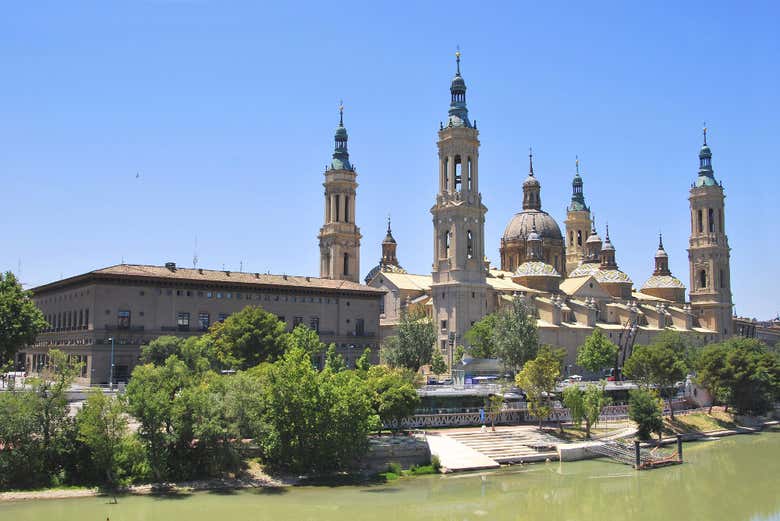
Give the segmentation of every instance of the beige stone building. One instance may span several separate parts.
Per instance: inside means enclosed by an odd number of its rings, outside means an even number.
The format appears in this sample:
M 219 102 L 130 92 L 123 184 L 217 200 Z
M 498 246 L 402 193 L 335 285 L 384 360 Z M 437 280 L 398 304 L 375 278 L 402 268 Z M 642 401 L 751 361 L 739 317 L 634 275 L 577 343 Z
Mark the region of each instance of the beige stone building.
M 485 207 L 478 186 L 478 142 L 476 126 L 469 121 L 465 100 L 466 88 L 458 55 L 456 76 L 452 81 L 448 123 L 439 130 L 439 189 L 433 209 L 434 261 L 431 275 L 409 274 L 399 266 L 396 251 L 397 244 L 389 231 L 383 246 L 382 261 L 366 276 L 366 284 L 385 291 L 380 322 L 383 339 L 395 333 L 401 312 L 413 306 L 425 306 L 439 334 L 439 347 L 451 363 L 454 346 L 465 343 L 464 335 L 475 321 L 500 308 L 518 296 L 527 302 L 536 314 L 541 343 L 566 348 L 568 367 L 574 368 L 577 348 L 596 327 L 603 330 L 615 342 L 628 349 L 635 343 L 646 343 L 662 331 L 673 330 L 711 342 L 733 334 L 728 241 L 725 233 L 723 187 L 714 180 L 706 138 L 700 153 L 700 171 L 690 191 L 691 227 L 689 258 L 691 282 L 690 301 L 686 301 L 686 286 L 669 271 L 668 256 L 660 239 L 655 256 L 655 270 L 638 291 L 629 275 L 619 269 L 617 250 L 607 230 L 603 241 L 597 232 L 590 208 L 586 204 L 578 160 L 572 186 L 572 199 L 566 210 L 565 235 L 553 217 L 542 209 L 541 187 L 530 156 L 529 174 L 523 183 L 523 209 L 510 219 L 500 240 L 500 269 L 492 268 L 483 256 Z M 392 256 L 385 255 L 388 239 L 392 239 Z
M 141 346 L 161 335 L 189 336 L 202 334 L 212 324 L 250 305 L 260 306 L 279 317 L 290 329 L 302 323 L 319 332 L 322 342 L 334 344 L 351 365 L 370 346 L 377 360 L 379 314 L 383 291 L 348 281 L 306 277 L 181 268 L 172 263 L 163 266 L 119 265 L 97 270 L 37 287 L 33 291 L 33 299 L 51 326 L 39 336 L 35 344 L 19 354 L 19 360 L 31 373 L 46 364 L 48 349 L 60 349 L 84 363 L 79 383 L 107 383 L 109 379 L 112 337 L 114 341 L 114 381 L 125 381 L 137 363 Z

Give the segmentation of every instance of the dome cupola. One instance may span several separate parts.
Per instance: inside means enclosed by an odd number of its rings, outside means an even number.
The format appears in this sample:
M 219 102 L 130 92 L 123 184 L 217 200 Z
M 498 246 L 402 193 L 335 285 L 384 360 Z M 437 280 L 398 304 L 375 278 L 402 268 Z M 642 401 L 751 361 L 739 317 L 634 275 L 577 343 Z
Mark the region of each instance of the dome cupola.
M 343 103 L 339 107 L 340 120 L 339 124 L 335 131 L 334 136 L 335 145 L 330 168 L 334 170 L 354 170 L 349 160 L 349 156 L 347 147 L 348 137 L 347 131 L 343 124 Z
M 456 53 L 456 73 L 452 80 L 450 88 L 451 96 L 451 101 L 448 113 L 448 126 L 455 126 L 472 128 L 472 126 L 468 118 L 468 110 L 466 106 L 466 85 L 460 71 L 460 58 L 461 54 L 459 50 Z

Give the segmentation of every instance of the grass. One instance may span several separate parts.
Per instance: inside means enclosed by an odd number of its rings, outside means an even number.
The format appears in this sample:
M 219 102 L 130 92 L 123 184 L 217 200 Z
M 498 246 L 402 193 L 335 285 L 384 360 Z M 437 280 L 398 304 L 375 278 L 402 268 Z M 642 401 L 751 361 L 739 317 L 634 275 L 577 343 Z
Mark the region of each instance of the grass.
M 664 423 L 664 434 L 668 434 L 672 435 L 699 432 L 704 432 L 731 429 L 739 426 L 736 422 L 733 414 L 724 412 L 720 410 L 713 410 L 712 415 L 705 412 L 699 412 L 686 415 L 677 415 L 673 421 L 669 418 L 665 418 Z
M 561 433 L 560 429 L 545 429 L 545 432 L 566 441 L 586 441 L 586 432 L 584 427 L 577 427 L 573 425 L 567 425 L 563 427 L 563 433 Z M 591 427 L 591 437 L 597 437 L 620 429 L 600 427 Z
M 434 474 L 439 472 L 438 464 L 420 465 L 421 466 L 413 465 L 408 469 L 402 470 L 398 463 L 389 463 L 387 472 L 377 474 L 377 476 L 386 482 L 394 481 L 400 478 Z

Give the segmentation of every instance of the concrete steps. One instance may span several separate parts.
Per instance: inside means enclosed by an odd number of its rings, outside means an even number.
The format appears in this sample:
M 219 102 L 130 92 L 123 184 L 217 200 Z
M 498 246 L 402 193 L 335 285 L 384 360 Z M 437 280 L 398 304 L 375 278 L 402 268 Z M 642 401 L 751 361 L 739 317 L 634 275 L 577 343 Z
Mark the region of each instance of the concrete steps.
M 543 461 L 547 459 L 557 459 L 557 452 L 555 446 L 559 441 L 544 434 L 530 432 L 526 430 L 521 431 L 515 430 L 497 430 L 499 431 L 453 433 L 447 434 L 447 436 L 497 462 L 504 463 Z

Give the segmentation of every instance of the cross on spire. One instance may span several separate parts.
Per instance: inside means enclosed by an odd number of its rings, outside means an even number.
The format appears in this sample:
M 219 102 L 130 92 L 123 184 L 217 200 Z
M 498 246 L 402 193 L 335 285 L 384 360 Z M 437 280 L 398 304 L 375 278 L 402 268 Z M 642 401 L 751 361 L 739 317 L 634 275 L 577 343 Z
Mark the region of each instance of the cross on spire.
M 659 232 L 659 249 L 663 250 L 662 234 L 663 233 Z
M 340 100 L 339 105 L 340 122 L 339 123 L 340 126 L 343 126 L 343 111 L 344 109 L 343 100 Z
M 576 174 L 579 175 L 579 162 L 578 155 L 576 155 L 575 158 L 575 162 Z
M 455 52 L 456 60 L 456 65 L 457 69 L 456 71 L 456 75 L 460 75 L 460 58 L 461 54 L 459 45 L 456 45 L 456 54 Z
M 707 131 L 706 122 L 704 122 L 703 125 L 703 135 L 704 145 L 707 145 Z
M 529 175 L 533 176 L 534 175 L 533 164 L 533 154 L 532 149 L 533 148 L 529 147 Z

